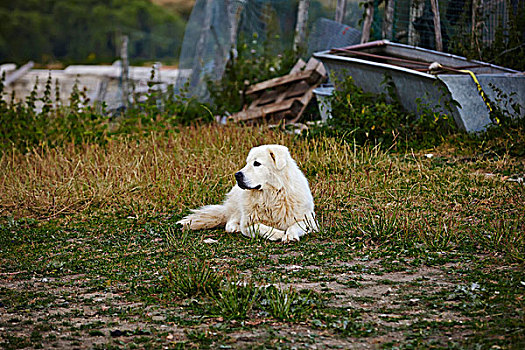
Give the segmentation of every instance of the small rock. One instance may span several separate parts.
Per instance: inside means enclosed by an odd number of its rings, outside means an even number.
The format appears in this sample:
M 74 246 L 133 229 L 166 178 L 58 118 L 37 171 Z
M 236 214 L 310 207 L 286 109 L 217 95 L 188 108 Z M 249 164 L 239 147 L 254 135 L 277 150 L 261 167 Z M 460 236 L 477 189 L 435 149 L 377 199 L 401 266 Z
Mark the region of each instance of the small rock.
M 119 337 L 125 335 L 125 332 L 123 332 L 120 330 L 113 330 L 115 331 L 110 331 L 111 338 L 112 337 Z

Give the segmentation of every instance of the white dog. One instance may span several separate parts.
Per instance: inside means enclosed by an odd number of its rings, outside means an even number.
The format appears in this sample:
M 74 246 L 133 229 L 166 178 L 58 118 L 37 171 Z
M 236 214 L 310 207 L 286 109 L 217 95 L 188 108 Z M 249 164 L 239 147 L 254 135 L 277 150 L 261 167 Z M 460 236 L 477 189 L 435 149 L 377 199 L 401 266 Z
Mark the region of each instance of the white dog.
M 246 166 L 234 175 L 237 183 L 227 195 L 222 205 L 209 205 L 195 210 L 189 215 L 178 221 L 185 228 L 195 230 L 212 228 L 225 225 L 226 232 L 241 232 L 244 236 L 252 237 L 259 235 L 268 239 L 287 241 L 297 240 L 306 233 L 319 230 L 315 218 L 313 198 L 306 178 L 291 157 L 287 148 L 280 145 L 264 145 L 251 149 L 248 155 Z

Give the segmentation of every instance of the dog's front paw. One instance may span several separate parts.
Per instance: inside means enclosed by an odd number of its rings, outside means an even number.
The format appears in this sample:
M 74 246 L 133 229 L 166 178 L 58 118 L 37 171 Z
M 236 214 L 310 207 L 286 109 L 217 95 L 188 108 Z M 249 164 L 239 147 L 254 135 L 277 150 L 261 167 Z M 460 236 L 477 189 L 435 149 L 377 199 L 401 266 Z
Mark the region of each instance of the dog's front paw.
M 285 242 L 299 241 L 300 239 L 300 237 L 297 232 L 293 232 L 287 231 L 283 237 L 282 236 L 282 241 Z
M 228 221 L 225 226 L 225 231 L 229 233 L 240 232 L 241 230 L 240 222 L 236 221 Z

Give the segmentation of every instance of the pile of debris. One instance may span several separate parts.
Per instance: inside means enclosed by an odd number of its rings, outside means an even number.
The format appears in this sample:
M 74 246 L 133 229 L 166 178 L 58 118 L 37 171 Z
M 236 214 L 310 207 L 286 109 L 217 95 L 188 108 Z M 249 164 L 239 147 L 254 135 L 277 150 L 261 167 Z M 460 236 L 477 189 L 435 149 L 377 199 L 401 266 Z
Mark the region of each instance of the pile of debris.
M 234 122 L 261 120 L 275 122 L 294 123 L 300 118 L 313 96 L 313 90 L 323 82 L 326 78 L 326 72 L 322 63 L 312 57 L 306 64 L 301 58 L 291 70 L 289 74 L 252 85 L 247 90 L 246 95 L 253 102 L 244 106 L 242 111 L 232 115 L 231 118 Z

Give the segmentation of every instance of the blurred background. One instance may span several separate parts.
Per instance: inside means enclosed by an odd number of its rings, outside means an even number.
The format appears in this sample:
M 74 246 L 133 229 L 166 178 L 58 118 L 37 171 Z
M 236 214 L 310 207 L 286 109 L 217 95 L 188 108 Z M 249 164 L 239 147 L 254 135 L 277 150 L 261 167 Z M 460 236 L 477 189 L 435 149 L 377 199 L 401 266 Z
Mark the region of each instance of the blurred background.
M 93 64 L 104 63 L 111 63 L 119 57 L 121 35 L 129 36 L 128 52 L 132 64 L 142 64 L 151 61 L 161 61 L 165 64 L 176 64 L 181 50 L 185 28 L 195 2 L 191 0 L 13 0 L 0 0 L 0 63 L 11 62 L 21 64 L 31 60 L 41 65 L 61 66 L 73 63 Z M 275 33 L 281 35 L 283 47 L 292 44 L 298 1 L 244 1 L 245 10 L 252 19 L 256 12 L 260 20 L 245 24 L 245 31 L 251 26 L 254 31 L 259 31 L 263 25 Z M 309 6 L 309 26 L 319 17 L 333 18 L 337 0 L 313 0 Z M 348 1 L 345 24 L 357 26 L 362 14 L 357 1 Z M 271 21 L 265 21 L 271 17 L 276 17 Z

